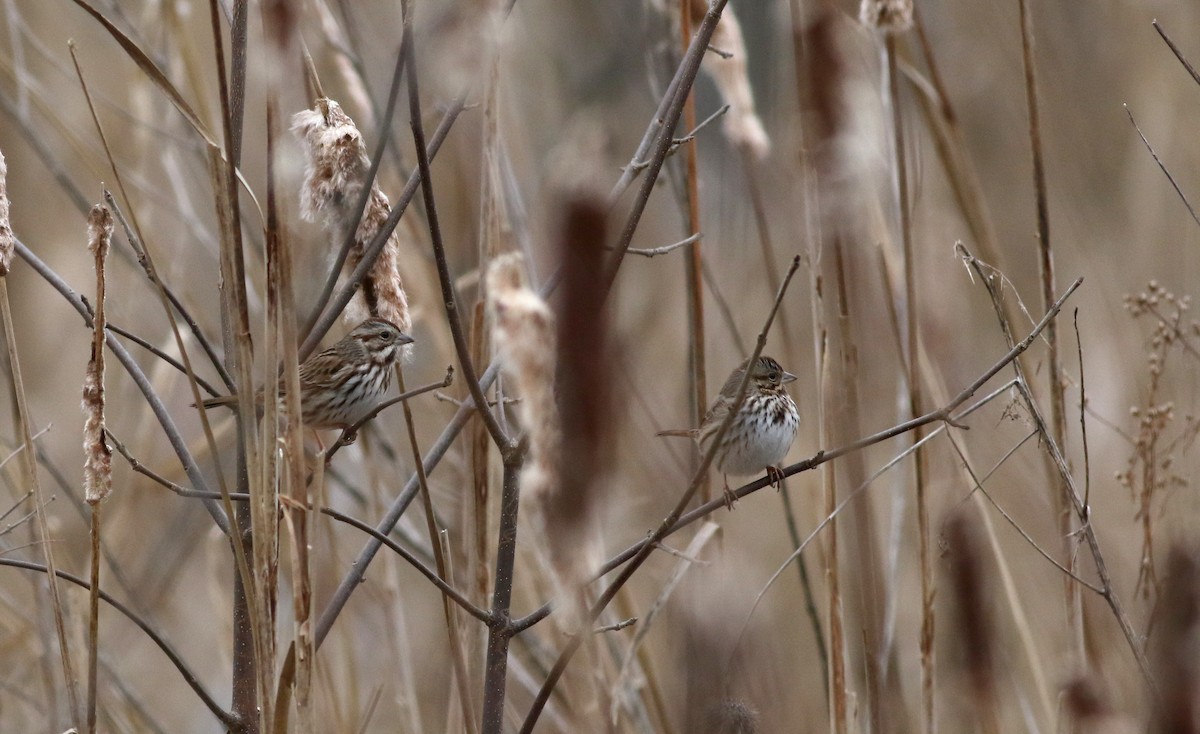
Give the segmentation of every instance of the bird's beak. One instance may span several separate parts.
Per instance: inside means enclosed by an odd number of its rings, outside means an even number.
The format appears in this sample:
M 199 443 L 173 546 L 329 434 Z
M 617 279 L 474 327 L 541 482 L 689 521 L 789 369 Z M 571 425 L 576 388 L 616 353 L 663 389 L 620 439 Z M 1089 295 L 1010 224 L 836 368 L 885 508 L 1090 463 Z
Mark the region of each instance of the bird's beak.
M 797 376 L 792 374 L 785 371 L 782 378 L 782 384 L 786 384 L 791 382 L 797 379 Z
M 414 338 L 408 335 L 401 332 L 399 339 L 399 344 L 403 345 L 406 344 L 410 344 L 414 342 Z

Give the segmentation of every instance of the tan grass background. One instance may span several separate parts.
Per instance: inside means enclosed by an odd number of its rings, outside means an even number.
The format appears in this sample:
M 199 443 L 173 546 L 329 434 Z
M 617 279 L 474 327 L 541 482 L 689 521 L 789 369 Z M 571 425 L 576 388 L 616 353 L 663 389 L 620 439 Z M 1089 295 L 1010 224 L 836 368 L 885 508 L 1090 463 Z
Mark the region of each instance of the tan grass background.
M 1154 280 L 1179 297 L 1193 296 L 1200 267 L 1200 229 L 1130 126 L 1125 103 L 1185 193 L 1200 198 L 1200 90 L 1150 26 L 1155 18 L 1194 63 L 1200 63 L 1200 10 L 1187 2 L 1032 3 L 1053 246 L 1060 289 L 1080 275 L 1086 280 L 1059 320 L 1064 369 L 1077 382 L 1073 314 L 1077 308 L 1086 379 L 1093 518 L 1116 588 L 1137 631 L 1147 633 L 1163 587 L 1137 587 L 1143 542 L 1138 500 L 1114 478 L 1134 452 L 1131 407 L 1146 405 L 1154 317 L 1131 318 L 1124 303 Z M 90 203 L 113 181 L 66 51 L 73 39 L 131 198 L 160 269 L 211 335 L 218 334 L 217 236 L 200 141 L 105 32 L 70 1 L 7 0 L 0 5 L 0 92 L 22 112 L 0 114 L 0 147 L 8 162 L 13 231 L 83 294 L 92 284 L 84 217 L 51 174 L 30 137 L 46 148 Z M 659 11 L 646 3 L 518 0 L 498 39 L 500 128 L 539 278 L 555 267 L 555 161 L 584 143 L 581 128 L 602 131 L 606 191 L 635 149 L 670 73 L 650 51 L 679 40 Z M 754 706 L 762 732 L 815 732 L 830 729 L 821 665 L 794 570 L 785 572 L 755 612 L 737 654 L 730 653 L 755 596 L 792 549 L 777 493 L 764 490 L 712 518 L 722 526 L 645 640 L 651 676 L 662 688 L 652 731 L 690 732 L 708 676 L 735 660 L 726 693 Z M 655 430 L 689 425 L 683 263 L 679 252 L 625 261 L 611 303 L 619 358 L 612 372 L 622 407 L 602 486 L 600 526 L 605 558 L 645 536 L 687 484 L 688 447 L 654 439 Z M 444 626 L 436 590 L 402 561 L 385 553 L 378 558 L 317 657 L 317 718 L 323 731 L 458 731 Z M 202 508 L 135 475 L 118 456 L 113 495 L 106 503 L 104 586 L 153 622 L 226 704 L 230 686 L 231 555 Z M 1009 277 L 1036 320 L 1040 316 L 1032 177 L 1016 3 L 917 2 L 976 171 Z M 845 219 L 848 296 L 859 359 L 857 411 L 865 434 L 906 418 L 897 395 L 904 379 L 878 266 L 879 247 L 899 252 L 890 223 L 888 121 L 880 102 L 880 51 L 850 3 L 834 7 L 846 89 L 845 165 L 823 190 Z M 845 521 L 840 539 L 852 731 L 872 730 L 864 625 L 881 614 L 894 641 L 884 731 L 919 731 L 921 615 L 912 481 L 906 467 L 877 479 L 845 517 L 870 507 L 872 545 Z M 921 336 L 932 370 L 953 394 L 1007 350 L 986 295 L 953 253 L 958 239 L 978 255 L 909 84 L 900 97 L 907 125 Z M 18 346 L 41 451 L 66 484 L 41 471 L 59 567 L 83 574 L 90 549 L 81 498 L 80 389 L 91 335 L 74 312 L 23 263 L 9 277 Z M 985 556 L 983 578 L 997 637 L 997 694 L 1001 731 L 1063 731 L 1062 686 L 1075 674 L 1065 622 L 1061 575 L 990 509 L 1046 685 L 1040 690 L 1025 658 L 993 557 Z M 698 135 L 703 255 L 733 320 L 726 321 L 706 289 L 708 393 L 742 360 L 730 326 L 751 346 L 775 294 L 766 277 L 741 157 L 713 124 Z M 809 249 L 803 188 L 791 19 L 786 3 L 734 1 L 747 41 L 751 83 L 774 148 L 757 170 L 779 268 Z M 0 586 L 0 731 L 62 731 L 69 723 L 42 578 L 3 567 Z M 207 732 L 220 728 L 159 651 L 126 620 L 101 610 L 101 730 Z M 1196 540 L 1200 511 L 1190 480 L 1198 461 L 1187 431 L 1197 406 L 1197 357 L 1176 345 L 1169 353 L 1154 401 L 1175 406 L 1160 446 L 1161 476 L 1177 476 L 1149 502 L 1160 584 L 1169 546 Z M 942 437 L 928 449 L 930 512 L 935 534 L 938 720 L 944 733 L 974 729 L 941 529 L 972 489 Z M 219 117 L 205 4 L 120 2 L 97 5 L 137 35 L 214 130 Z M 480 230 L 481 112 L 464 112 L 433 166 L 437 199 L 452 269 L 472 302 Z M 422 89 L 428 129 L 463 82 L 483 77 L 474 3 L 420 3 Z M 394 410 L 377 420 L 378 434 L 339 454 L 329 502 L 371 523 L 411 473 L 402 417 Z M 454 358 L 419 208 L 413 205 L 401 266 L 416 322 L 410 385 L 438 379 Z M 1092 676 L 1113 708 L 1147 721 L 1150 704 L 1135 663 L 1107 605 L 1085 590 L 1085 635 Z M 789 333 L 773 332 L 767 350 L 801 378 L 791 386 L 805 418 L 789 462 L 817 452 L 813 336 L 807 263 L 782 305 Z M 1052 494 L 1035 441 L 1007 460 L 985 486 L 1021 528 L 1053 555 L 1060 551 Z M 109 361 L 109 425 L 149 467 L 180 483 L 187 481 L 131 380 Z M 110 261 L 109 318 L 168 350 L 176 348 L 153 292 L 129 258 L 115 252 Z M 319 229 L 297 219 L 298 147 L 288 137 L 280 194 L 297 253 L 296 296 L 303 313 L 311 303 L 331 253 Z M 383 100 L 401 30 L 398 2 L 350 2 L 371 95 Z M 1004 414 L 1006 396 L 973 417 L 961 439 L 979 471 L 990 469 L 1029 429 Z M 297 19 L 328 93 L 354 115 L 373 150 L 376 129 L 339 74 L 310 3 L 297 3 Z M 462 438 L 430 480 L 453 546 L 461 538 L 471 475 Z M 316 603 L 319 610 L 365 539 L 347 527 L 321 524 L 314 546 Z M 184 378 L 133 347 L 206 469 L 212 471 Z M 655 248 L 687 237 L 675 189 L 664 174 L 632 245 Z M 263 80 L 251 63 L 244 174 L 261 198 L 264 189 Z M 513 612 L 528 613 L 551 590 L 523 523 Z M 619 618 L 643 615 L 679 559 L 659 553 L 617 603 Z M 563 637 L 547 623 L 511 653 L 538 683 Z M 818 471 L 787 481 L 803 536 L 824 516 Z M 454 410 L 426 395 L 415 404 L 420 444 L 427 448 Z M 1078 385 L 1067 386 L 1069 461 L 1083 483 Z M 262 241 L 248 237 L 253 319 L 262 319 Z M 823 622 L 827 557 L 819 544 L 804 552 Z M 27 525 L 0 538 L 4 556 L 41 559 Z M 853 460 L 870 473 L 908 445 L 901 440 L 876 445 Z M 285 114 L 308 106 L 297 62 L 281 91 Z M 510 727 L 520 722 L 533 694 L 510 670 Z M 72 589 L 68 614 L 82 657 L 87 597 Z M 15 461 L 5 466 L 0 512 L 25 493 Z M 703 73 L 695 90 L 701 120 L 721 104 Z M 1045 345 L 1034 345 L 1030 375 L 1045 402 Z M 414 162 L 405 112 L 392 127 L 407 167 Z M 380 182 L 394 200 L 404 179 L 388 158 Z M 401 524 L 413 538 L 425 539 L 419 506 Z M 253 10 L 250 51 L 261 63 L 261 27 Z M 581 657 L 567 673 L 583 686 L 593 674 Z M 11 421 L 0 420 L 5 455 L 16 443 Z M 625 629 L 605 642 L 623 650 L 633 632 Z M 874 580 L 858 572 L 872 546 Z M 11 391 L 2 390 L 0 414 L 11 414 Z M 906 38 L 904 58 L 918 59 L 914 39 Z M 614 731 L 643 731 L 622 717 Z M 610 683 L 609 661 L 594 676 Z M 559 717 L 574 702 L 554 700 Z M 538 731 L 558 731 L 550 716 Z

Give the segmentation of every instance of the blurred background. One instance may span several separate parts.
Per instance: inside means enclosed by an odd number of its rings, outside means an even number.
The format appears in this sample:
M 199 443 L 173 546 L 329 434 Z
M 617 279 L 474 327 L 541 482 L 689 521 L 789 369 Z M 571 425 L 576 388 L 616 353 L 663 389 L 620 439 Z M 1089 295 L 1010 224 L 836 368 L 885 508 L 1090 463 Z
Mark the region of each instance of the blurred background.
M 1031 3 L 1052 254 L 1059 289 L 1085 278 L 1058 321 L 1068 429 L 1063 452 L 1079 487 L 1088 486 L 1094 528 L 1113 586 L 1140 644 L 1153 635 L 1171 547 L 1195 541 L 1200 509 L 1194 495 L 1197 332 L 1185 308 L 1200 268 L 1200 227 L 1131 126 L 1130 112 L 1186 196 L 1200 194 L 1200 141 L 1185 121 L 1200 119 L 1200 89 L 1153 28 L 1156 21 L 1193 63 L 1200 62 L 1200 8 L 1190 2 Z M 751 350 L 792 256 L 804 258 L 765 348 L 799 379 L 789 386 L 803 417 L 789 464 L 907 419 L 908 402 L 896 319 L 906 311 L 882 36 L 858 22 L 858 3 L 734 1 L 754 102 L 771 145 L 762 158 L 732 142 L 720 118 L 696 132 L 708 397 Z M 565 690 L 600 689 L 588 708 L 570 696 L 553 698 L 537 731 L 827 731 L 834 716 L 828 688 L 831 577 L 839 581 L 849 731 L 923 730 L 920 546 L 911 457 L 876 479 L 842 511 L 836 557 L 825 530 L 803 553 L 809 596 L 792 565 L 755 601 L 779 566 L 826 515 L 826 490 L 845 496 L 911 443 L 903 436 L 786 480 L 789 507 L 775 490 L 760 491 L 709 518 L 721 526 L 693 563 L 656 553 L 618 599 L 605 623 L 647 615 L 673 573 L 688 569 L 652 625 L 606 633 L 568 669 Z M 680 59 L 679 7 L 650 1 L 519 0 L 505 20 L 484 2 L 418 3 L 418 65 L 427 132 L 464 88 L 467 104 L 431 167 L 450 266 L 468 310 L 478 297 L 486 168 L 486 91 L 492 83 L 505 231 L 498 249 L 524 249 L 537 283 L 557 267 L 563 179 L 582 176 L 607 193 L 630 160 Z M 1143 677 L 1108 603 L 1087 589 L 1077 636 L 1068 625 L 1062 574 L 1029 541 L 1063 561 L 1055 485 L 1040 441 L 1028 439 L 1030 416 L 1010 390 L 971 415 L 968 430 L 934 438 L 924 451 L 934 615 L 934 717 L 942 731 L 970 731 L 990 699 L 998 731 L 1062 731 L 1091 709 L 1151 720 Z M 0 5 L 0 135 L 15 235 L 83 295 L 93 291 L 85 209 L 116 183 L 71 60 L 72 43 L 125 189 L 161 274 L 214 339 L 219 338 L 218 239 L 203 142 L 102 26 L 68 0 L 4 0 Z M 1041 317 L 1036 214 L 1018 3 L 916 2 L 927 55 L 915 29 L 896 35 L 926 409 L 970 384 L 1008 350 L 986 290 L 955 252 L 955 242 L 1005 272 L 1017 340 Z M 685 490 L 696 451 L 654 433 L 694 425 L 684 249 L 653 257 L 627 256 L 611 296 L 612 390 L 618 397 L 594 522 L 603 559 L 645 537 Z M 383 553 L 339 619 L 317 657 L 316 718 L 323 731 L 464 731 L 437 590 L 396 556 Z M 119 455 L 105 520 L 103 585 L 165 635 L 225 706 L 230 699 L 233 562 L 205 509 L 134 473 Z M 34 431 L 58 567 L 85 576 L 90 548 L 82 499 L 79 395 L 91 337 L 77 313 L 28 266 L 18 262 L 7 280 Z M 285 12 L 312 56 L 324 90 L 356 120 L 372 152 L 401 34 L 399 2 L 311 0 Z M 44 577 L 0 567 L 0 729 L 60 732 L 70 724 Z M 212 732 L 222 728 L 146 635 L 108 608 L 101 609 L 101 731 Z M 209 8 L 204 3 L 97 1 L 93 5 L 161 67 L 211 130 L 221 129 Z M 373 525 L 413 471 L 402 415 L 393 409 L 332 463 L 327 502 Z M 401 271 L 416 320 L 409 386 L 438 380 L 455 360 L 421 206 L 412 205 L 401 224 Z M 266 52 L 259 6 L 252 3 L 243 175 L 260 203 L 266 195 L 265 69 L 278 63 L 283 116 L 311 106 L 299 53 L 280 60 Z M 301 315 L 312 307 L 334 252 L 320 226 L 299 220 L 297 196 L 305 164 L 296 140 L 282 136 L 279 184 L 284 225 L 296 251 L 295 295 Z M 110 360 L 108 426 L 147 467 L 182 485 L 188 480 L 130 377 Z M 109 318 L 173 355 L 178 350 L 156 296 L 119 232 L 109 262 Z M 472 425 L 429 479 L 451 554 L 468 554 Z M 683 153 L 669 157 L 631 246 L 659 248 L 690 236 Z M 515 732 L 565 637 L 552 619 L 513 643 L 506 721 Z M 184 376 L 131 344 L 206 472 L 215 472 Z M 319 612 L 366 538 L 322 519 L 313 539 L 314 599 Z M 549 598 L 544 553 L 522 515 L 513 614 L 524 615 Z M 403 94 L 378 182 L 394 202 L 415 162 Z M 261 329 L 265 299 L 262 220 L 242 192 L 252 324 Z M 454 413 L 454 403 L 425 394 L 414 405 L 419 444 L 428 448 Z M 955 572 L 974 556 L 949 537 L 977 540 L 972 588 L 989 611 L 978 640 Z M 709 118 L 728 98 L 710 72 L 724 59 L 710 52 L 694 89 L 697 120 Z M 44 560 L 30 521 L 0 536 L 3 557 Z M 1046 343 L 1036 342 L 1023 363 L 1044 412 L 1050 409 Z M 401 540 L 427 558 L 425 523 L 417 502 L 400 523 Z M 67 591 L 69 633 L 85 656 L 86 594 Z M 980 199 L 974 228 L 945 160 L 969 171 Z M 16 461 L 5 464 L 2 512 L 28 491 Z M 482 627 L 466 619 L 472 681 L 481 682 Z M 973 688 L 980 646 L 990 649 L 988 693 Z M 635 196 L 629 191 L 614 206 L 608 240 L 613 242 Z M 4 455 L 21 443 L 12 421 L 0 421 Z M 640 633 L 632 680 L 615 672 Z M 1090 708 L 1062 694 L 1072 682 L 1095 694 Z M 1094 583 L 1097 566 L 1083 544 L 1077 573 Z M 980 500 L 964 462 L 980 477 L 996 506 Z M 954 123 L 926 93 L 941 84 Z M 1081 376 L 1086 393 L 1087 461 L 1080 424 Z M 497 505 L 499 462 L 494 451 L 487 469 Z M 965 535 L 945 532 L 950 518 L 964 517 Z M 11 389 L 1 391 L 2 415 L 13 414 Z M 985 395 L 1013 374 L 1007 368 L 978 394 Z M 667 542 L 686 549 L 693 528 Z M 757 729 L 720 728 L 741 717 Z M 26 499 L 4 525 L 33 510 Z M 1140 420 L 1158 405 L 1164 420 Z M 461 588 L 474 583 L 456 564 Z

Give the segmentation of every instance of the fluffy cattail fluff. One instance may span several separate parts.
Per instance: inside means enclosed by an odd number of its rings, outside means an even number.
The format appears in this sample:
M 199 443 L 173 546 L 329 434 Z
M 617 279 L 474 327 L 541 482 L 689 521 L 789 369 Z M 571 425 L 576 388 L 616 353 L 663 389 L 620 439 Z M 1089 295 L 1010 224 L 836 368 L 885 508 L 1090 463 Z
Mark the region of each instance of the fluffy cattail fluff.
M 865 26 L 887 34 L 901 33 L 910 29 L 913 21 L 913 0 L 862 0 L 860 7 L 860 20 Z
M 85 417 L 83 444 L 85 457 L 84 476 L 85 497 L 89 504 L 96 505 L 105 499 L 111 491 L 111 450 L 105 440 L 104 343 L 105 317 L 105 285 L 104 268 L 114 227 L 113 215 L 105 205 L 96 205 L 91 210 L 88 220 L 88 246 L 94 257 L 97 285 L 93 323 L 93 337 L 91 357 L 87 365 L 83 387 L 82 407 Z
M 2 152 L 0 152 L 0 277 L 7 276 L 15 246 L 15 238 L 11 226 L 9 216 L 9 202 L 7 194 L 6 181 L 7 172 L 6 163 Z
M 727 58 L 713 54 L 708 54 L 702 66 L 712 77 L 723 99 L 730 106 L 724 121 L 724 133 L 734 145 L 747 151 L 761 160 L 770 152 L 770 140 L 757 113 L 749 79 L 746 48 L 740 25 L 730 6 L 725 7 L 709 44 L 729 56 Z M 692 0 L 693 25 L 699 25 L 708 9 L 707 0 Z
M 562 439 L 560 418 L 554 392 L 556 343 L 554 315 L 548 305 L 526 285 L 520 254 L 510 253 L 494 259 L 488 270 L 487 288 L 494 316 L 494 347 L 522 400 L 518 403 L 518 414 L 527 437 L 529 446 L 521 476 L 522 495 L 541 503 L 559 483 L 559 465 Z
M 309 221 L 318 221 L 328 230 L 337 248 L 354 222 L 355 208 L 370 166 L 363 138 L 354 122 L 335 101 L 322 97 L 312 109 L 294 114 L 291 129 L 303 141 L 307 157 L 306 175 L 300 196 L 301 216 Z M 397 230 L 393 231 L 346 313 L 346 323 L 358 323 L 369 316 L 376 316 L 392 322 L 404 332 L 410 332 L 412 325 L 408 302 L 399 273 L 399 246 Z M 352 268 L 360 262 L 369 244 L 389 216 L 390 202 L 380 188 L 373 184 L 361 219 L 357 224 L 353 246 L 346 265 Z M 405 345 L 405 357 L 411 348 Z
M 556 328 L 554 315 L 549 306 L 526 285 L 520 254 L 511 252 L 493 260 L 488 270 L 487 289 L 494 320 L 494 348 L 521 399 L 518 405 L 518 416 L 527 438 L 528 448 L 520 478 L 522 496 L 533 503 L 535 520 L 541 527 L 538 534 L 544 542 L 561 611 L 556 617 L 567 629 L 574 629 L 583 621 L 584 603 L 581 583 L 586 577 L 586 553 L 576 552 L 586 546 L 586 539 L 561 524 L 561 516 L 556 510 L 561 501 L 564 483 L 562 474 L 563 442 L 561 417 L 555 393 L 556 363 Z

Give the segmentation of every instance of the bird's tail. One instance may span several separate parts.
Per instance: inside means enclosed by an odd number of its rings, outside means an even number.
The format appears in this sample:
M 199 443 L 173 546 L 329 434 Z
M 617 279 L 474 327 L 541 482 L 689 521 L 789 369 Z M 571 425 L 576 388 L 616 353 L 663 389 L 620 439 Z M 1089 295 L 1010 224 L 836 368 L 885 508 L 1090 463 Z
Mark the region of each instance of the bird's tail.
M 655 436 L 664 437 L 676 437 L 695 438 L 698 434 L 698 429 L 671 429 L 657 432 Z
M 210 398 L 205 400 L 200 404 L 205 408 L 222 407 L 232 407 L 236 406 L 237 399 L 237 395 L 229 395 L 220 397 Z M 194 403 L 190 407 L 197 407 Z

